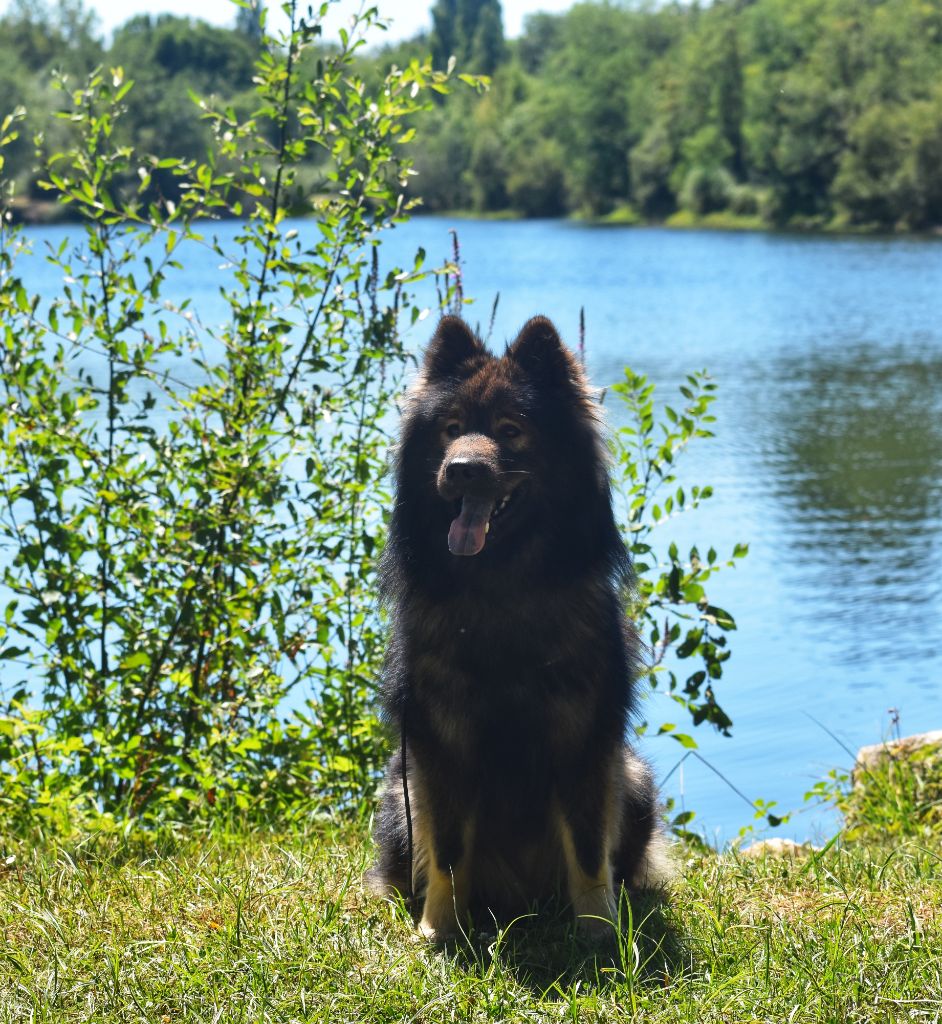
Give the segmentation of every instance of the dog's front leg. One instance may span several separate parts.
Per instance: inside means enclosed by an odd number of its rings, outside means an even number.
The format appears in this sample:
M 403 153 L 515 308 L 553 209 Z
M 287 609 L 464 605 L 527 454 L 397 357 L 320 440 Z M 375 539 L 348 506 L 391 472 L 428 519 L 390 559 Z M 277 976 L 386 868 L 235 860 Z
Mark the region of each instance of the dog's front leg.
M 567 792 L 562 794 L 557 819 L 557 827 L 563 851 L 569 899 L 579 928 L 592 937 L 602 938 L 611 935 L 613 923 L 617 921 L 617 906 L 613 888 L 611 865 L 611 799 L 602 784 L 590 792 Z
M 456 808 L 445 802 L 436 802 L 434 795 L 427 805 L 429 811 L 428 834 L 422 837 L 426 852 L 426 891 L 419 931 L 426 938 L 434 942 L 441 942 L 454 934 L 467 917 L 471 883 L 471 857 L 473 837 L 473 820 L 469 817 L 463 818 Z

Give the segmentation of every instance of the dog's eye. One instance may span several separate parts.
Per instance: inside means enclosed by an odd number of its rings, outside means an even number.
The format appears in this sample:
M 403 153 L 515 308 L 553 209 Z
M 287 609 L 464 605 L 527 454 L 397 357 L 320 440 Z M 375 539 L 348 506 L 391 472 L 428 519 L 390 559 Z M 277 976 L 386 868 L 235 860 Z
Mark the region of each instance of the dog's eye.
M 522 432 L 516 425 L 509 423 L 505 423 L 500 426 L 498 432 L 501 439 L 512 440 L 519 437 Z
M 451 421 L 445 425 L 444 432 L 449 439 L 454 439 L 460 436 L 461 432 L 461 424 L 455 421 Z

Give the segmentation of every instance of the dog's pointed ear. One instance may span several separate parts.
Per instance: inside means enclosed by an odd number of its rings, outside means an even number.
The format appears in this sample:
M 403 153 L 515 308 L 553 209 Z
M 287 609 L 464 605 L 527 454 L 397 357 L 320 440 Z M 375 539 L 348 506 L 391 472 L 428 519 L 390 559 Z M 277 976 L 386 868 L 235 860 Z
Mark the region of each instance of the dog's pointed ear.
M 562 387 L 571 383 L 579 374 L 578 366 L 572 355 L 563 343 L 555 327 L 547 317 L 537 316 L 528 321 L 508 349 L 507 356 L 519 365 L 532 378 L 552 387 Z
M 485 354 L 484 347 L 464 321 L 458 316 L 444 316 L 440 322 L 425 352 L 423 367 L 426 378 L 432 380 L 455 376 L 463 364 L 474 357 Z

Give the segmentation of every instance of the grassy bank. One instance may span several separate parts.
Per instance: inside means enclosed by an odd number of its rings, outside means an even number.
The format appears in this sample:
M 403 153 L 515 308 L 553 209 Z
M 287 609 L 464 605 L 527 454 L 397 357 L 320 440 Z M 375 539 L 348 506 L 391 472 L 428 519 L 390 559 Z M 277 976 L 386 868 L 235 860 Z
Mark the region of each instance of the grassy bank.
M 517 923 L 500 933 L 491 930 L 443 952 L 417 942 L 403 909 L 364 897 L 358 880 L 370 854 L 365 828 L 321 824 L 287 835 L 194 836 L 144 845 L 91 837 L 61 846 L 38 840 L 7 843 L 0 866 L 0 1022 L 64 1022 L 293 1021 L 623 1021 L 862 1021 L 937 1020 L 942 1013 L 942 842 L 904 841 L 892 846 L 847 844 L 793 859 L 682 852 L 678 877 L 666 904 L 634 908 L 618 949 L 600 952 L 574 938 L 564 916 Z

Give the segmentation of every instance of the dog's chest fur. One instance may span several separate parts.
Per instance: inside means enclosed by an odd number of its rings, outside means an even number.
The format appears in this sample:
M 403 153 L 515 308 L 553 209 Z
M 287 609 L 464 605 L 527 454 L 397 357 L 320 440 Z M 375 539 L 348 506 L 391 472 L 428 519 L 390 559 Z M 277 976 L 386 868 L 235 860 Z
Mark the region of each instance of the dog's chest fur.
M 607 732 L 610 722 L 620 729 L 620 709 L 628 699 L 627 684 L 619 694 L 617 680 L 628 678 L 623 645 L 617 641 L 617 624 L 610 621 L 618 608 L 605 609 L 605 602 L 585 593 L 567 603 L 569 610 L 560 615 L 558 601 L 541 606 L 535 601 L 480 609 L 467 600 L 427 606 L 421 601 L 406 612 L 403 635 L 409 639 L 399 648 L 399 670 L 408 676 L 415 715 L 425 743 L 435 746 L 436 757 L 458 766 L 463 762 L 479 762 L 485 750 L 506 787 L 509 772 L 551 774 L 551 766 L 560 771 L 595 734 Z M 473 776 L 479 780 L 490 774 L 476 766 Z

